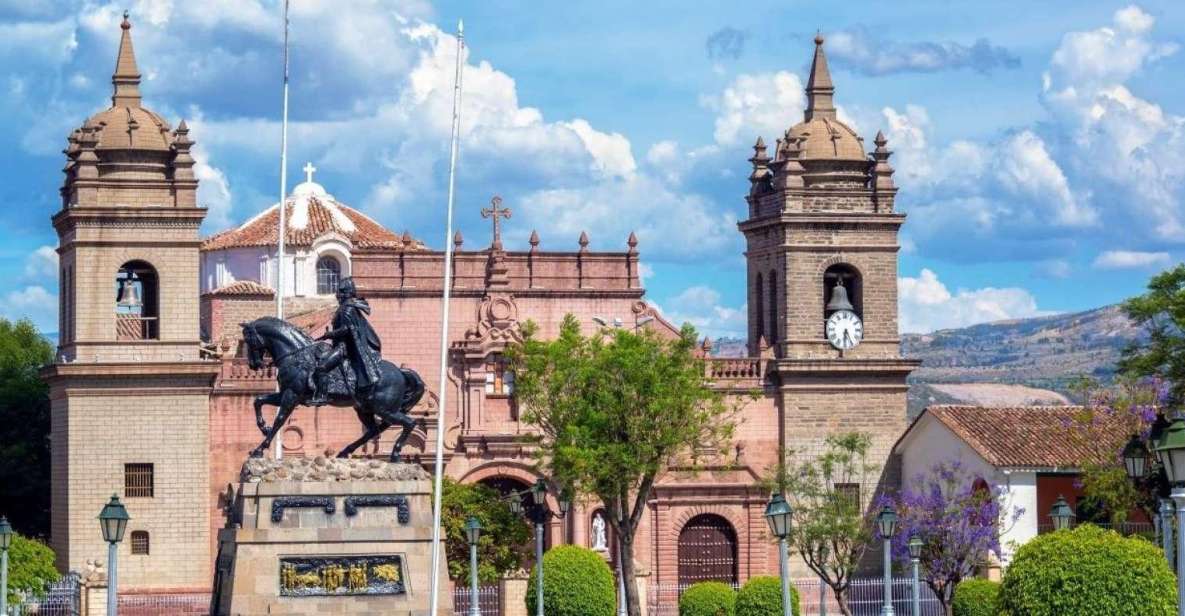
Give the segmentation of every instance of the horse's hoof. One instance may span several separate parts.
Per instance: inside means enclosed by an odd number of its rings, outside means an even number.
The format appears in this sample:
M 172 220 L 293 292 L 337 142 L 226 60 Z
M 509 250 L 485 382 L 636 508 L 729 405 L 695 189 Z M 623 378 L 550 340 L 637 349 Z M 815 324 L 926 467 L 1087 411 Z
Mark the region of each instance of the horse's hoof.
M 342 451 L 344 452 L 339 452 L 336 456 L 336 458 L 341 459 L 347 459 L 351 456 L 350 455 L 349 453 Z
M 262 450 L 257 449 L 252 451 L 249 455 L 249 457 L 254 458 L 262 458 L 263 454 Z

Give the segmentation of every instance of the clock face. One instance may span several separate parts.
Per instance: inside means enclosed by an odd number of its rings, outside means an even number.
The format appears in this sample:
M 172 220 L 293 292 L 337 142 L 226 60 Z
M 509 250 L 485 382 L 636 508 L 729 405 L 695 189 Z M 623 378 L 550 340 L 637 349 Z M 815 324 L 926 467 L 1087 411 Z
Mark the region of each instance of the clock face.
M 863 326 L 861 320 L 854 312 L 847 310 L 839 310 L 830 315 L 826 322 L 826 336 L 831 345 L 837 349 L 846 350 L 853 348 L 861 342 L 863 335 Z

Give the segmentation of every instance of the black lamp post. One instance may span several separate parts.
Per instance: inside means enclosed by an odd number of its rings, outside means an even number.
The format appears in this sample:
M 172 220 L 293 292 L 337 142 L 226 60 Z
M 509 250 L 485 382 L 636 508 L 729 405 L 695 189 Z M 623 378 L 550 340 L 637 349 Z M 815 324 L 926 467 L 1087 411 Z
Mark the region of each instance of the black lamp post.
M 1052 508 L 1049 515 L 1053 522 L 1055 531 L 1058 531 L 1070 528 L 1076 516 L 1073 510 L 1063 496 L 1059 495 Z
M 10 547 L 13 535 L 13 529 L 6 517 L 0 515 L 0 615 L 7 615 L 8 565 L 8 551 Z
M 104 540 L 108 542 L 108 579 L 107 608 L 108 616 L 117 616 L 117 546 L 122 540 L 130 517 L 126 509 L 114 493 L 110 500 L 103 508 L 98 517 L 101 527 Z
M 535 526 L 536 559 L 538 570 L 536 581 L 536 616 L 544 616 L 543 577 L 544 573 L 543 560 L 544 525 L 553 518 L 561 519 L 565 517 L 571 508 L 571 495 L 568 489 L 561 490 L 557 497 L 559 513 L 553 513 L 548 507 L 547 499 L 548 487 L 545 479 L 539 478 L 533 486 L 525 491 L 530 493 L 532 504 L 531 509 L 525 509 L 522 502 L 521 493 L 512 493 L 509 498 L 509 508 L 513 513 L 518 514 L 526 513 Z
M 779 539 L 779 555 L 783 610 L 783 616 L 792 616 L 787 543 L 787 538 L 791 530 L 792 518 L 792 509 L 781 493 L 774 495 L 767 505 L 764 515 L 772 533 Z
M 1144 478 L 1147 472 L 1149 452 L 1143 442 L 1138 436 L 1133 434 L 1128 442 L 1122 450 L 1122 455 L 1126 472 L 1129 478 L 1134 481 L 1138 481 Z
M 912 599 L 913 615 L 920 616 L 920 595 L 919 564 L 924 544 L 920 537 L 916 533 L 911 536 L 908 546 L 912 567 Z
M 891 557 L 891 540 L 896 531 L 898 518 L 894 510 L 886 504 L 877 516 L 877 525 L 883 541 L 884 596 L 884 601 L 882 609 L 882 616 L 894 616 L 894 610 L 892 604 Z
M 466 521 L 465 530 L 470 550 L 470 599 L 469 616 L 481 616 L 479 601 L 477 548 L 482 528 L 479 519 L 472 516 Z

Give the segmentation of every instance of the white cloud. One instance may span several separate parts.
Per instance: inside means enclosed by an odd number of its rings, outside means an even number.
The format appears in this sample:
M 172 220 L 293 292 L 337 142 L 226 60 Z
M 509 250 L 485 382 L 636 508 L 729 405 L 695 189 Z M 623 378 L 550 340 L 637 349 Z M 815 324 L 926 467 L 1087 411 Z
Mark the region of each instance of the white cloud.
M 570 122 L 561 122 L 560 125 L 565 126 L 575 131 L 592 157 L 596 171 L 607 176 L 629 177 L 633 174 L 637 166 L 632 154 L 629 140 L 619 133 L 608 134 L 597 131 L 586 121 L 582 119 L 577 119 Z
M 904 333 L 924 333 L 941 329 L 956 328 L 978 323 L 1036 316 L 1047 314 L 1038 309 L 1035 298 L 1026 290 L 1019 288 L 998 288 L 988 287 L 972 290 L 960 289 L 953 293 L 940 281 L 935 273 L 928 269 L 922 269 L 918 277 L 902 277 L 898 280 L 900 331 Z
M 720 305 L 721 296 L 715 289 L 702 285 L 696 285 L 687 288 L 663 304 L 662 308 L 664 315 L 674 324 L 679 327 L 683 322 L 691 323 L 702 334 L 712 338 L 721 336 L 745 338 L 747 334 L 747 308 L 745 304 L 737 308 Z
M 1011 136 L 1002 143 L 996 156 L 997 174 L 1001 187 L 1037 203 L 1043 203 L 1052 208 L 1053 223 L 1069 227 L 1091 226 L 1097 222 L 1097 213 L 1089 207 L 1081 204 L 1071 192 L 1066 176 L 1050 155 L 1042 139 L 1032 132 L 1025 130 Z
M 703 97 L 701 103 L 717 112 L 714 135 L 717 144 L 729 146 L 742 144 L 747 145 L 755 141 L 757 136 L 763 136 L 770 147 L 790 126 L 800 121 L 805 105 L 804 87 L 798 76 L 785 70 L 772 73 L 738 75 L 719 96 Z
M 1137 269 L 1169 266 L 1172 261 L 1170 254 L 1166 252 L 1151 252 L 1120 250 L 1109 250 L 1098 255 L 1093 262 L 1093 267 L 1101 269 Z
M 44 245 L 37 248 L 26 257 L 24 269 L 24 279 L 31 282 L 48 283 L 58 280 L 58 254 L 53 246 Z
M 947 41 L 937 42 L 925 41 L 905 43 L 881 39 L 866 29 L 856 29 L 829 33 L 826 38 L 826 47 L 829 57 L 837 61 L 837 65 L 847 65 L 867 75 L 882 75 L 900 72 L 930 72 L 966 68 L 985 73 L 998 68 L 1014 68 L 1020 65 L 1019 59 L 1005 48 L 991 44 L 987 39 L 981 38 L 971 45 Z
M 7 292 L 0 303 L 0 316 L 11 320 L 28 319 L 42 332 L 51 332 L 57 329 L 58 298 L 40 285 L 31 285 Z
M 51 22 L 18 22 L 0 23 L 0 58 L 6 58 L 6 62 L 15 63 L 25 67 L 31 62 L 58 66 L 70 60 L 78 46 L 74 21 L 71 17 Z

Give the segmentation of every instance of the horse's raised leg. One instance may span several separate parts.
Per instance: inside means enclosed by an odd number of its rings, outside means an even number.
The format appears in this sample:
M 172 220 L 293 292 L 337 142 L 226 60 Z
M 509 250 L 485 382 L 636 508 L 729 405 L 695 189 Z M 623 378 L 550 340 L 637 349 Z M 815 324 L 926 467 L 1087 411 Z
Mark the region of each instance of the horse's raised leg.
M 401 451 L 417 425 L 416 421 L 407 415 L 401 412 L 396 412 L 386 416 L 394 419 L 395 423 L 402 426 L 402 430 L 399 436 L 394 443 L 390 458 L 391 463 L 400 461 L 400 455 Z
M 268 436 L 270 431 L 261 411 L 264 406 L 280 406 L 282 398 L 279 392 L 274 393 L 261 395 L 256 397 L 254 401 L 254 407 L 257 426 L 264 436 Z
M 339 452 L 336 457 L 341 458 L 348 458 L 356 449 L 380 434 L 391 425 L 385 421 L 380 421 L 376 422 L 374 415 L 366 411 L 361 407 L 354 407 L 360 421 L 364 424 L 364 431 L 361 437 L 360 437 L 348 445 Z
M 262 457 L 264 452 L 267 450 L 276 434 L 278 434 L 280 430 L 294 409 L 297 399 L 296 394 L 290 390 L 285 390 L 279 394 L 280 398 L 279 410 L 274 423 L 271 428 L 265 435 L 264 439 L 258 447 L 250 453 L 251 457 Z

